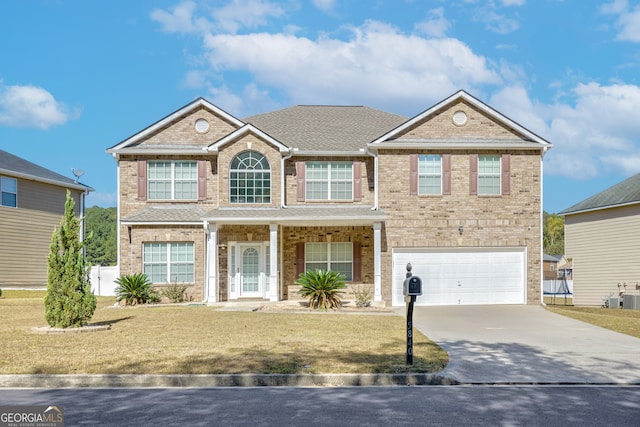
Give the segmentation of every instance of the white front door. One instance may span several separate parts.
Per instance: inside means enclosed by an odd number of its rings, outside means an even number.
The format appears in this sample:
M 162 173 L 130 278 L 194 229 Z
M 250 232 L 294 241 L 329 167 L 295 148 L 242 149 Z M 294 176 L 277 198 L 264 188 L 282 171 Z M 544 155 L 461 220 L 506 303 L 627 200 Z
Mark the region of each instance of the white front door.
M 262 297 L 263 293 L 261 259 L 261 245 L 249 244 L 241 244 L 239 247 L 239 277 L 240 281 L 239 286 L 239 297 Z

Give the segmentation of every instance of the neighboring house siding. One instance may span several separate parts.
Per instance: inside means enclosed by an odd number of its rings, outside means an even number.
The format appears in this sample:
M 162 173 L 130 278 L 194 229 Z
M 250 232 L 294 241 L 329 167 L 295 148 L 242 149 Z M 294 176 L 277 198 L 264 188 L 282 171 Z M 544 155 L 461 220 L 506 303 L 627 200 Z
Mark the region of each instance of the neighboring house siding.
M 66 198 L 66 188 L 24 179 L 18 179 L 18 208 L 0 207 L 0 287 L 6 286 L 29 287 L 47 287 L 47 261 L 52 234 L 59 225 L 64 211 L 64 205 Z M 79 194 L 76 190 L 71 192 L 76 204 L 76 213 L 79 213 Z
M 627 292 L 635 290 L 635 284 L 640 282 L 640 205 L 606 209 L 590 212 L 566 215 L 565 220 L 565 250 L 567 258 L 572 259 L 574 286 L 574 305 L 601 306 L 604 297 L 613 294 L 617 296 L 619 290 L 617 284 L 621 282 L 627 282 Z

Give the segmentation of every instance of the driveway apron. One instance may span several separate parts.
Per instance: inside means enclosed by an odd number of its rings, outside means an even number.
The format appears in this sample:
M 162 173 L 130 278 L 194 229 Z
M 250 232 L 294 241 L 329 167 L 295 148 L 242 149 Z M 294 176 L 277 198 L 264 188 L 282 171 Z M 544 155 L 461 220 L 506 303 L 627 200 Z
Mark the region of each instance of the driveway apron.
M 456 306 L 414 307 L 413 326 L 449 352 L 450 362 L 443 374 L 462 383 L 485 384 L 640 384 L 640 339 L 611 331 L 552 313 L 539 306 L 505 305 L 485 306 Z

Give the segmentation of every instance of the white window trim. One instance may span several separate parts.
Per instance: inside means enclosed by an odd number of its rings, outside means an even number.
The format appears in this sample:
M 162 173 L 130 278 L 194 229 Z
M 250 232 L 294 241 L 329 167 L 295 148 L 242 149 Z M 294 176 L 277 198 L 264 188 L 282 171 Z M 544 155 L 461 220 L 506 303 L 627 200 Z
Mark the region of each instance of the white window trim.
M 15 178 L 3 176 L 1 177 L 0 178 L 0 205 L 6 207 L 13 208 L 17 208 L 18 206 L 18 186 L 17 179 Z M 2 195 L 3 193 L 12 194 L 16 195 L 15 196 L 15 206 L 7 205 L 3 204 L 2 201 Z M 6 181 L 4 180 L 14 182 L 15 186 L 15 192 L 11 191 L 5 191 L 4 186 L 2 186 L 2 181 Z
M 438 154 L 419 154 L 418 157 L 418 181 L 417 185 L 418 189 L 418 195 L 424 195 L 435 196 L 443 194 L 443 173 L 442 169 L 443 165 L 442 160 L 442 155 Z M 422 192 L 420 184 L 420 177 L 439 177 L 440 184 L 439 185 L 439 193 L 434 193 Z M 430 156 L 438 157 L 440 169 L 440 173 L 420 172 L 420 165 L 422 161 L 427 161 L 425 160 Z
M 193 242 L 143 242 L 142 270 L 144 273 L 146 265 L 150 265 L 161 264 L 158 262 L 144 262 L 145 246 L 151 244 L 164 245 L 166 252 L 166 259 L 165 264 L 167 268 L 167 274 L 166 281 L 162 282 L 151 282 L 154 284 L 168 284 L 175 283 L 172 278 L 171 266 L 178 264 L 193 265 L 193 281 L 189 282 L 176 282 L 179 283 L 195 283 L 195 246 Z M 187 244 L 191 245 L 191 253 L 193 261 L 189 262 L 184 261 L 182 262 L 177 261 L 172 263 L 171 256 L 171 249 L 173 244 Z
M 478 164 L 477 189 L 478 195 L 487 196 L 498 196 L 502 194 L 502 159 L 500 155 L 478 155 Z M 487 174 L 489 173 L 481 173 L 480 164 L 482 158 L 486 158 L 489 157 L 498 157 L 498 169 L 497 173 Z M 481 179 L 484 178 L 489 178 L 489 177 L 493 178 L 497 177 L 498 181 L 498 191 L 495 193 L 490 193 L 482 192 Z
M 198 165 L 196 161 L 188 160 L 151 160 L 147 162 L 147 199 L 161 201 L 165 200 L 180 201 L 198 201 Z M 194 198 L 182 199 L 176 199 L 175 193 L 176 191 L 176 182 L 194 182 L 196 191 Z M 176 179 L 175 174 L 175 169 L 176 163 L 191 163 L 195 165 L 195 179 Z M 151 179 L 150 169 L 152 164 L 159 163 L 165 163 L 169 162 L 171 166 L 170 178 L 166 179 L 156 179 L 158 178 Z M 170 182 L 170 186 L 171 194 L 169 199 L 163 198 L 152 198 L 151 185 L 152 182 Z
M 312 161 L 310 162 L 306 162 L 305 167 L 305 200 L 312 201 L 354 201 L 354 171 L 353 162 L 345 161 Z M 331 174 L 332 164 L 348 164 L 351 169 L 351 177 L 349 181 L 350 182 L 351 196 L 350 198 L 340 198 L 336 199 L 332 198 L 332 183 Z M 310 170 L 309 163 L 321 163 L 327 165 L 327 176 L 326 180 L 314 179 L 309 179 L 308 174 Z M 314 198 L 309 196 L 309 182 L 327 182 L 327 198 Z M 334 182 L 346 182 L 344 180 Z
M 259 152 L 250 150 L 252 153 L 259 154 L 264 160 L 268 167 L 268 169 L 235 169 L 231 168 L 231 164 L 235 161 L 238 156 L 244 152 L 239 153 L 234 156 L 229 164 L 229 203 L 242 205 L 247 204 L 271 204 L 271 198 L 272 174 L 271 165 L 267 157 L 263 154 Z M 246 173 L 248 172 L 257 173 L 269 173 L 269 193 L 266 197 L 263 193 L 260 197 L 264 200 L 260 202 L 253 201 L 251 202 L 241 201 L 231 201 L 232 197 L 240 198 L 242 196 L 232 196 L 232 173 Z M 261 190 L 264 190 L 268 187 L 261 187 Z M 255 193 L 252 197 L 256 198 Z M 253 188 L 255 192 L 255 187 L 253 187 Z
M 350 256 L 349 261 L 332 261 L 341 264 L 349 262 L 351 266 L 351 277 L 349 277 L 344 281 L 348 282 L 352 282 L 354 273 L 353 270 L 353 266 L 354 262 L 353 257 L 353 242 L 308 242 L 305 245 L 304 253 L 305 261 L 305 271 L 311 270 L 315 270 L 317 268 L 309 268 L 309 263 L 319 263 L 322 261 L 309 261 L 308 259 L 309 249 L 309 245 L 325 245 L 327 250 L 326 269 L 324 270 L 329 270 L 336 271 L 331 269 L 332 259 L 331 250 L 332 244 L 336 243 L 345 244 L 349 244 L 351 249 L 349 252 Z M 321 262 L 325 263 L 325 261 Z

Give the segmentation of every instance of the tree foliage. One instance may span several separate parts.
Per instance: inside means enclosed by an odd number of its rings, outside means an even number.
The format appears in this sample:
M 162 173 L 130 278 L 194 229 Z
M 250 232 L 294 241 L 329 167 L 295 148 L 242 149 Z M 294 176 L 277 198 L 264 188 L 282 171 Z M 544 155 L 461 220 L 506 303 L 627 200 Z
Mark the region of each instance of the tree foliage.
M 551 255 L 560 255 L 564 254 L 564 218 L 556 214 L 550 214 L 544 211 L 543 216 L 543 244 L 545 253 Z
M 85 224 L 87 233 L 86 250 L 86 258 L 88 263 L 92 265 L 99 265 L 103 266 L 116 265 L 117 261 L 117 212 L 115 207 L 105 208 L 94 206 L 86 210 Z
M 48 283 L 47 292 L 44 300 L 45 310 L 45 319 L 50 326 L 59 328 L 78 327 L 85 325 L 93 315 L 97 303 L 95 295 L 91 291 L 90 282 L 83 252 L 83 244 L 80 239 L 80 220 L 74 215 L 75 202 L 68 191 L 64 214 L 58 229 L 54 230 L 51 241 L 48 259 Z

